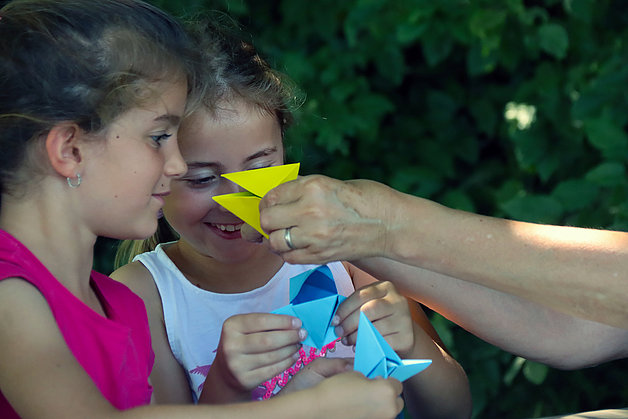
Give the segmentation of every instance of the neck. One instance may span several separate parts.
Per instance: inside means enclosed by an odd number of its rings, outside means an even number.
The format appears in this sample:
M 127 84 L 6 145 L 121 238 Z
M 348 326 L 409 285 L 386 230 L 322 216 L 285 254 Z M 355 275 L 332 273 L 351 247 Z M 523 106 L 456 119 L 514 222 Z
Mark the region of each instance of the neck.
M 91 297 L 89 281 L 93 258 L 93 247 L 97 237 L 76 221 L 80 219 L 73 211 L 72 207 L 66 204 L 65 196 L 57 196 L 52 199 L 42 192 L 20 199 L 16 199 L 5 194 L 1 197 L 2 207 L 0 214 L 0 227 L 12 235 L 30 250 L 51 273 L 58 280 L 67 288 L 80 299 L 85 300 Z
M 263 286 L 273 277 L 283 264 L 283 260 L 277 255 L 271 252 L 267 248 L 260 245 L 260 250 L 247 260 L 234 263 L 228 263 L 222 262 L 210 256 L 204 255 L 198 252 L 189 244 L 183 240 L 179 241 L 167 248 L 166 253 L 188 280 L 194 285 L 211 292 L 220 293 L 238 293 L 247 292 Z

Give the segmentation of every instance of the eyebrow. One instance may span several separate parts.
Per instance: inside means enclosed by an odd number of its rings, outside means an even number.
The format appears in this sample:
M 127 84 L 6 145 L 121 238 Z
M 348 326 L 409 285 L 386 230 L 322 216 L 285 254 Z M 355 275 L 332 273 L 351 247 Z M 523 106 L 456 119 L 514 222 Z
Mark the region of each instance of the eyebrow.
M 264 149 L 245 158 L 244 162 L 248 162 L 255 159 L 277 152 L 277 147 L 269 147 Z
M 273 153 L 278 151 L 276 147 L 268 147 L 245 158 L 243 162 L 248 162 L 256 159 Z M 215 162 L 190 161 L 192 162 L 186 162 L 189 169 L 190 168 L 216 167 L 220 167 L 220 163 Z
M 181 118 L 181 117 L 176 115 L 170 114 L 164 114 L 155 118 L 155 121 L 167 121 L 172 125 L 176 126 L 180 124 Z

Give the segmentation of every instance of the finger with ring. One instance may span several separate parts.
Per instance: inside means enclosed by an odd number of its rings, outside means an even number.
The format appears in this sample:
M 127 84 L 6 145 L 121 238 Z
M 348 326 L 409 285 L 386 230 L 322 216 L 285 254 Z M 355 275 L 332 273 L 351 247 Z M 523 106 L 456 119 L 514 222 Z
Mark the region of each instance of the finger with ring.
M 287 245 L 291 250 L 295 250 L 296 248 L 294 245 L 293 240 L 292 242 L 291 231 L 292 227 L 288 227 L 290 228 L 286 228 L 284 234 L 284 239 Z

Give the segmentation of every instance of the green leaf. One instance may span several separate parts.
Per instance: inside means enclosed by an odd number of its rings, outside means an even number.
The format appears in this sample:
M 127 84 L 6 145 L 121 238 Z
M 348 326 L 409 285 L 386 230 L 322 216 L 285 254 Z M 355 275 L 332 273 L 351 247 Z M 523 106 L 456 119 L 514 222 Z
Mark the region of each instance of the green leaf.
M 542 384 L 545 380 L 547 376 L 549 368 L 546 365 L 531 361 L 527 360 L 526 361 L 523 367 L 523 374 L 528 380 L 534 384 L 538 385 Z
M 475 206 L 473 202 L 469 196 L 463 192 L 459 190 L 450 190 L 440 199 L 440 203 L 448 207 L 465 211 L 471 212 L 475 212 Z
M 506 213 L 510 217 L 517 220 L 541 223 L 555 224 L 559 222 L 563 212 L 563 207 L 557 199 L 548 196 L 532 195 L 525 195 L 523 196 L 518 196 L 502 204 L 501 207 Z
M 503 380 L 506 385 L 510 386 L 514 380 L 521 370 L 526 361 L 524 358 L 519 357 L 515 357 L 512 362 L 510 366 L 504 375 Z
M 610 186 L 615 186 L 625 184 L 625 168 L 623 164 L 614 162 L 607 162 L 599 165 L 586 174 L 585 179 L 598 185 L 607 187 Z
M 573 179 L 560 182 L 552 193 L 552 196 L 559 200 L 563 206 L 567 211 L 573 211 L 580 210 L 591 205 L 591 203 L 595 201 L 599 191 L 599 187 L 590 181 L 579 179 Z
M 564 27 L 558 24 L 551 23 L 543 25 L 539 28 L 538 34 L 540 42 L 540 46 L 542 50 L 555 57 L 561 59 L 565 57 L 569 46 L 569 37 Z
M 605 117 L 600 118 L 584 120 L 584 127 L 589 141 L 593 146 L 602 151 L 610 151 L 614 153 L 619 149 L 626 149 L 628 146 L 628 137 L 622 127 L 617 126 L 613 121 Z

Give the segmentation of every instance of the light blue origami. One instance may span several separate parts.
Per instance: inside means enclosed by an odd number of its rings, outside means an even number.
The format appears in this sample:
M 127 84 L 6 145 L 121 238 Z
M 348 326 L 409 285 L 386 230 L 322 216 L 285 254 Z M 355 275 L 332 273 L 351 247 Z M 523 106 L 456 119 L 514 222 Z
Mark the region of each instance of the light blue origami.
M 320 349 L 338 338 L 331 323 L 333 317 L 339 305 L 346 297 L 339 295 L 330 269 L 325 265 L 307 271 L 295 276 L 290 279 L 290 304 L 273 311 L 273 313 L 290 315 L 299 318 L 302 322 L 302 326 L 309 334 L 302 344 Z
M 361 372 L 368 378 L 382 377 L 385 378 L 392 377 L 397 379 L 402 382 L 422 371 L 430 365 L 432 361 L 428 359 L 422 359 L 402 360 L 390 346 L 376 329 L 367 317 L 361 312 L 359 321 L 354 364 L 354 370 Z

